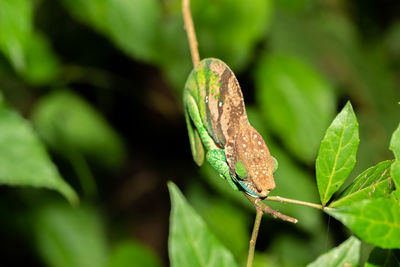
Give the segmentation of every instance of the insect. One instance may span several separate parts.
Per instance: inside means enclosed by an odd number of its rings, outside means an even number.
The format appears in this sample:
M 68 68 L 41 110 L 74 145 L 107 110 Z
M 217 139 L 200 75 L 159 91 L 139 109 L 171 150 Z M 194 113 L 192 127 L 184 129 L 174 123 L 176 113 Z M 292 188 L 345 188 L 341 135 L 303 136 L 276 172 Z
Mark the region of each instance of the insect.
M 240 190 L 253 197 L 264 198 L 275 188 L 273 174 L 277 167 L 277 161 L 271 155 L 267 146 L 262 137 L 249 123 L 246 112 L 242 92 L 235 75 L 227 65 L 219 59 L 208 58 L 202 60 L 191 72 L 186 82 L 183 95 L 185 114 L 192 154 L 197 165 L 201 166 L 204 161 L 204 155 L 213 168 L 231 185 L 234 190 Z

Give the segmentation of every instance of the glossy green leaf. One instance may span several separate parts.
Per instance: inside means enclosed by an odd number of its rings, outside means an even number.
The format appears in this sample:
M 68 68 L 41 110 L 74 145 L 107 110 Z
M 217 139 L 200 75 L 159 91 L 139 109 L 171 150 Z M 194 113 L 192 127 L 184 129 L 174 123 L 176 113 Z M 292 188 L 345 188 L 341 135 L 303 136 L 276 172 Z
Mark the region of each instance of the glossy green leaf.
M 322 266 L 329 267 L 344 266 L 349 267 L 354 266 L 354 267 L 358 266 L 359 261 L 360 253 L 361 242 L 357 238 L 352 236 L 340 245 L 337 247 L 332 249 L 319 257 L 313 262 L 307 265 L 309 267 L 317 267 Z
M 43 84 L 53 81 L 59 73 L 59 63 L 50 46 L 44 36 L 34 31 L 33 26 L 33 1 L 27 0 L 14 1 L 12 0 L 2 0 L 0 3 L 0 50 L 10 62 L 14 69 L 29 82 L 36 84 Z
M 365 267 L 384 267 L 399 266 L 400 264 L 400 254 L 398 250 L 382 249 L 378 247 L 377 247 L 375 248 L 374 248 L 364 266 Z
M 171 266 L 190 266 L 194 267 L 199 266 L 237 266 L 232 255 L 216 238 L 209 230 L 203 220 L 192 208 L 187 202 L 184 197 L 175 184 L 171 182 L 168 184 L 171 200 L 170 232 L 168 244 L 169 248 L 169 255 Z
M 34 232 L 36 239 L 36 246 L 40 254 L 48 266 L 57 267 L 68 267 L 72 266 L 79 267 L 90 267 L 94 266 L 101 267 L 105 267 L 108 259 L 108 252 L 104 230 L 98 214 L 91 208 L 84 206 L 77 208 L 59 204 L 53 204 L 40 208 L 35 214 L 35 227 Z
M 337 208 L 328 208 L 324 211 L 340 221 L 354 232 L 358 237 L 371 244 L 384 248 L 400 248 L 400 204 L 390 199 L 375 199 L 373 200 L 365 200 L 357 202 L 351 205 Z
M 11 111 L 2 105 L 0 105 L 0 184 L 12 186 L 30 186 L 40 188 L 46 188 L 58 191 L 72 203 L 77 203 L 78 197 L 75 192 L 61 177 L 56 167 L 52 162 L 46 151 L 45 147 L 39 140 L 29 123 L 15 112 Z
M 329 127 L 321 143 L 316 162 L 316 176 L 318 188 L 320 195 L 321 202 L 324 206 L 328 202 L 331 197 L 340 187 L 344 182 L 354 167 L 356 160 L 356 155 L 359 142 L 358 127 L 357 119 L 350 103 L 348 102 Z
M 390 145 L 389 147 L 391 151 L 392 151 L 395 156 L 396 159 L 399 160 L 400 160 L 400 123 L 397 128 L 393 133 L 392 137 L 391 138 Z
M 118 243 L 112 252 L 108 263 L 107 267 L 123 267 L 130 266 L 135 267 L 135 266 L 139 267 L 143 266 L 150 267 L 160 267 L 162 266 L 161 262 L 155 254 L 155 253 L 148 248 L 143 244 L 137 241 L 125 241 Z
M 332 88 L 316 71 L 304 62 L 296 58 L 277 54 L 273 54 L 261 58 L 256 74 L 256 90 L 258 103 L 266 119 L 268 119 L 267 124 L 271 129 L 282 141 L 299 159 L 310 163 L 315 157 L 319 143 L 322 138 L 323 134 L 334 114 L 335 108 L 335 99 Z
M 67 157 L 70 157 L 71 150 L 76 151 L 95 159 L 105 165 L 112 167 L 120 164 L 124 156 L 124 148 L 121 139 L 100 113 L 77 95 L 67 91 L 56 91 L 51 94 L 46 96 L 39 101 L 33 113 L 33 121 L 39 133 L 46 142 L 55 150 Z
M 383 197 L 388 197 L 392 191 L 394 187 L 392 183 L 390 172 L 390 168 L 393 161 L 384 161 L 368 169 L 358 176 L 329 206 L 333 207 L 350 205 L 353 203 L 361 200 L 378 198 Z

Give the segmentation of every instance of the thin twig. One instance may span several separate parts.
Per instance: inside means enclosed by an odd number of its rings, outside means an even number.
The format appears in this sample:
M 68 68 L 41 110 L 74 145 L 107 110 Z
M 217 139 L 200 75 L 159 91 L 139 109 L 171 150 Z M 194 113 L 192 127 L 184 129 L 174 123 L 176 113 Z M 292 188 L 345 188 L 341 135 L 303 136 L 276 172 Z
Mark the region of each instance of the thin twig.
M 264 212 L 263 211 L 261 208 L 257 207 L 256 210 L 256 216 L 252 233 L 249 245 L 249 249 L 247 261 L 247 267 L 252 267 L 254 258 L 254 254 L 255 250 L 256 242 L 258 235 L 259 230 L 262 217 Z
M 184 22 L 184 26 L 187 33 L 190 48 L 192 59 L 193 65 L 195 66 L 199 63 L 200 59 L 198 48 L 198 44 L 195 31 L 191 13 L 190 8 L 190 0 L 182 0 L 182 10 Z
M 255 207 L 260 209 L 265 213 L 271 214 L 274 218 L 278 218 L 285 221 L 293 223 L 297 223 L 299 221 L 296 219 L 281 213 L 271 208 L 261 201 L 262 200 L 258 198 L 254 198 L 244 193 L 243 193 L 248 199 Z
M 323 206 L 319 204 L 313 203 L 297 200 L 285 198 L 278 196 L 269 196 L 264 200 L 277 201 L 275 202 L 288 203 L 300 205 L 311 207 L 317 209 L 324 210 L 324 206 Z

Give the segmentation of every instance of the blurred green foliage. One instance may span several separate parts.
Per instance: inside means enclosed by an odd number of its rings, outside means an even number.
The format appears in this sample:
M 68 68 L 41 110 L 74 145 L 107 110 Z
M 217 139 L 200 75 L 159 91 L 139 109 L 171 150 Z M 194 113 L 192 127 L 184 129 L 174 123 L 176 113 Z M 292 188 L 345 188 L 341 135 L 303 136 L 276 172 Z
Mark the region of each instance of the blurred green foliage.
M 36 237 L 36 244 L 38 251 L 49 266 L 61 267 L 72 266 L 82 267 L 97 266 L 106 266 L 106 261 L 108 257 L 106 238 L 102 222 L 96 213 L 93 208 L 82 205 L 78 208 L 72 208 L 64 204 L 57 204 L 52 203 L 39 208 L 34 215 L 34 230 Z
M 254 211 L 239 192 L 233 192 L 208 164 L 197 170 L 191 158 L 180 101 L 184 83 L 192 67 L 188 44 L 183 25 L 180 0 L 58 0 L 0 0 L 0 183 L 4 185 L 0 189 L 1 236 L 0 249 L 3 253 L 0 265 L 59 266 L 127 266 L 153 266 L 168 265 L 167 239 L 169 200 L 166 188 L 166 179 L 174 179 L 199 214 L 190 213 L 198 221 L 204 219 L 202 231 L 212 234 L 211 242 L 222 250 L 225 258 L 244 265 Z M 275 176 L 277 188 L 270 194 L 317 203 L 320 198 L 315 176 L 314 161 L 324 134 L 336 114 L 350 99 L 359 124 L 360 143 L 354 169 L 336 177 L 342 187 L 328 190 L 332 206 L 345 206 L 330 213 L 354 231 L 362 241 L 389 248 L 399 245 L 376 239 L 377 233 L 388 226 L 384 215 L 398 216 L 395 203 L 400 197 L 399 129 L 392 135 L 399 123 L 400 7 L 397 1 L 327 1 L 305 0 L 289 1 L 191 0 L 191 8 L 199 43 L 200 56 L 221 58 L 234 70 L 242 87 L 250 121 L 263 136 L 280 166 Z M 347 254 L 339 252 L 350 243 L 358 249 L 359 241 L 353 237 L 340 245 L 349 235 L 345 228 L 317 210 L 287 204 L 267 202 L 274 208 L 299 219 L 297 227 L 264 216 L 257 245 L 255 266 L 304 266 L 326 251 L 317 261 L 325 261 L 337 254 L 347 261 Z M 386 197 L 377 204 L 394 209 L 378 217 L 379 222 L 370 226 L 376 232 L 362 231 L 349 215 L 378 206 L 372 196 Z M 359 256 L 367 261 L 366 266 L 381 266 L 383 262 L 399 262 L 397 250 L 373 248 L 373 253 Z M 16 190 L 15 185 L 54 189 L 74 203 L 80 197 L 82 204 L 78 207 L 70 207 L 49 190 Z M 175 187 L 175 198 L 182 200 L 180 208 L 191 210 Z
M 46 143 L 52 148 L 68 158 L 71 153 L 77 152 L 95 160 L 108 167 L 114 168 L 121 164 L 124 156 L 124 149 L 122 141 L 116 132 L 96 110 L 78 96 L 66 90 L 61 91 L 55 91 L 39 100 L 32 114 L 32 120 L 38 132 Z M 102 151 L 101 155 L 97 151 Z
M 5 106 L 5 104 L 0 103 L 0 171 L 0 184 L 16 186 L 25 186 L 42 187 L 57 190 L 67 198 L 71 204 L 77 204 L 78 197 L 74 190 L 63 180 L 58 171 L 56 166 L 52 162 L 46 151 L 45 147 L 40 141 L 29 122 L 24 119 L 19 115 Z
M 352 236 L 347 240 L 337 247 L 322 255 L 316 260 L 312 263 L 306 266 L 310 267 L 327 266 L 331 267 L 338 266 L 359 266 L 359 254 L 361 242 L 356 238 Z
M 199 215 L 189 206 L 184 197 L 175 184 L 169 183 L 169 187 L 172 205 L 171 214 L 171 223 L 169 237 L 169 255 L 171 262 L 171 266 L 236 266 L 233 256 L 218 240 L 208 229 L 205 223 Z
M 118 244 L 117 244 L 112 253 L 109 260 L 108 267 L 119 267 L 130 266 L 133 262 L 137 266 L 144 266 L 155 267 L 162 266 L 160 261 L 149 248 L 145 247 L 142 243 L 136 241 L 136 242 L 130 240 L 128 241 L 122 241 Z

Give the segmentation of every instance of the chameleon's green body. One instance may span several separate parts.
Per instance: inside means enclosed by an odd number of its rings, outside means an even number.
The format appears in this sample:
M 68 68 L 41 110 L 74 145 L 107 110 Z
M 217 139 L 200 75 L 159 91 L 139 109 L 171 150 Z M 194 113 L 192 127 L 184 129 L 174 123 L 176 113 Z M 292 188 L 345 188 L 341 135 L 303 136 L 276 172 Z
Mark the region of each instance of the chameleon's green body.
M 185 86 L 183 97 L 185 108 L 185 113 L 192 153 L 194 160 L 199 166 L 203 164 L 205 152 L 204 147 L 207 151 L 206 158 L 220 175 L 226 179 L 235 190 L 244 190 L 247 194 L 257 197 L 266 197 L 275 186 L 273 175 L 276 164 L 260 134 L 249 124 L 246 113 L 242 93 L 236 77 L 226 64 L 217 59 L 209 58 L 201 61 L 194 69 L 189 76 Z

